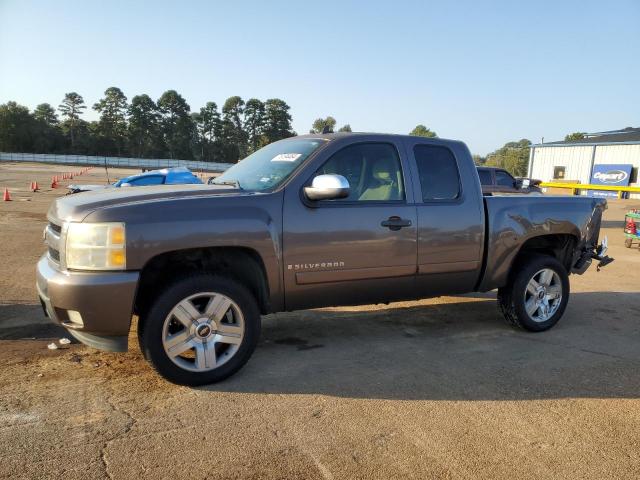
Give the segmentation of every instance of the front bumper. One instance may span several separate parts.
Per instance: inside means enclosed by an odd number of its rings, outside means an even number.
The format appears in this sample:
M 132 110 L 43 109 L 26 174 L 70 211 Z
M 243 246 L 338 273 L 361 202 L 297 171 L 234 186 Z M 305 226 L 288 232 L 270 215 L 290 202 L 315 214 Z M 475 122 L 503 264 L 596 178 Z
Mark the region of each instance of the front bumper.
M 71 335 L 87 345 L 104 350 L 117 351 L 126 351 L 136 289 L 139 277 L 139 272 L 75 272 L 58 270 L 45 253 L 37 263 L 37 279 L 36 284 L 40 301 L 47 316 L 67 329 Z M 82 323 L 78 322 L 77 314 L 69 314 L 70 311 L 79 313 Z

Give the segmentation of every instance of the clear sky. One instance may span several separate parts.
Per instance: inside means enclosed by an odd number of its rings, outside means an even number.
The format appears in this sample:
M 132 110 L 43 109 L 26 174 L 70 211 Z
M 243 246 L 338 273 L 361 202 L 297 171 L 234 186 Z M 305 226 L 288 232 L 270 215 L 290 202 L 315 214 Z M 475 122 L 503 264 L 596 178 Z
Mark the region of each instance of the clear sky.
M 421 122 L 443 137 L 465 140 L 474 153 L 486 154 L 508 141 L 528 138 L 535 142 L 557 140 L 572 131 L 592 132 L 640 125 L 640 0 L 613 1 L 347 1 L 283 2 L 275 0 L 265 1 L 48 1 L 0 0 L 0 104 L 12 99 L 32 108 L 43 101 L 58 106 L 65 92 L 78 91 L 90 107 L 108 86 L 119 86 L 129 98 L 143 92 L 157 99 L 167 88 L 179 91 L 195 111 L 211 99 L 221 105 L 228 96 L 282 98 L 290 105 L 296 131 L 307 133 L 314 118 L 329 115 L 359 131 L 406 133 Z M 96 118 L 96 113 L 87 108 L 86 119 Z

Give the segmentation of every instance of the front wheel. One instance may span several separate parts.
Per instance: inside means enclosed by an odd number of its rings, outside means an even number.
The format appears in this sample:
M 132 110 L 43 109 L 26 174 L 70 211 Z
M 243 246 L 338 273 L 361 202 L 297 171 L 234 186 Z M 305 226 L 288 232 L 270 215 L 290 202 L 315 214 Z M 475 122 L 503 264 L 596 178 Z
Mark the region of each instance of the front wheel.
M 249 359 L 257 344 L 260 332 L 260 316 L 256 300 L 244 286 L 231 279 L 212 275 L 196 275 L 180 279 L 161 292 L 143 320 L 145 326 L 140 331 L 140 342 L 145 356 L 160 375 L 174 383 L 193 386 L 218 382 L 237 372 Z
M 513 325 L 534 332 L 548 330 L 560 320 L 567 306 L 570 291 L 568 275 L 564 266 L 553 257 L 544 255 L 532 254 L 517 265 L 517 270 L 511 277 L 508 285 L 498 290 L 498 305 L 506 320 Z

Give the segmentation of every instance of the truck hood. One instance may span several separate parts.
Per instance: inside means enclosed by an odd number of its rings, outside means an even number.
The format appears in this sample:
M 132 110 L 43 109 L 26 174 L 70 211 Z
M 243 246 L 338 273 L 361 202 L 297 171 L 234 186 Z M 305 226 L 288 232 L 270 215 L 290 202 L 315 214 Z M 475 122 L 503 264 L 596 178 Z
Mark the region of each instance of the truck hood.
M 225 185 L 189 184 L 182 184 L 178 185 L 168 185 L 141 187 L 107 188 L 94 191 L 89 191 L 61 197 L 52 203 L 48 213 L 49 220 L 54 222 L 65 221 L 82 221 L 87 215 L 96 210 L 116 206 L 146 202 L 177 200 L 184 198 L 225 196 L 234 195 L 251 195 L 253 192 L 247 192 Z

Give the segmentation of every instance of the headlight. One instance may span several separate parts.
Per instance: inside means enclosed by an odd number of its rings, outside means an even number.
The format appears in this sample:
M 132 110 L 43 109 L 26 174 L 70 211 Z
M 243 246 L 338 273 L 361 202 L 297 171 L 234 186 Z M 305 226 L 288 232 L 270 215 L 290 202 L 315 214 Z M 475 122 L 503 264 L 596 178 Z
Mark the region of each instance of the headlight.
M 69 223 L 66 236 L 66 267 L 71 269 L 90 270 L 123 270 L 126 266 L 125 227 L 124 223 L 112 222 L 108 223 Z

